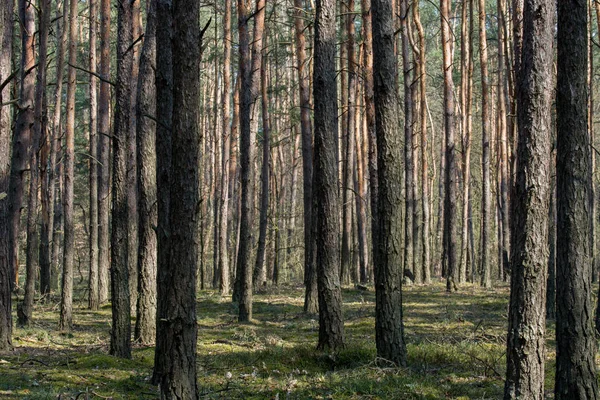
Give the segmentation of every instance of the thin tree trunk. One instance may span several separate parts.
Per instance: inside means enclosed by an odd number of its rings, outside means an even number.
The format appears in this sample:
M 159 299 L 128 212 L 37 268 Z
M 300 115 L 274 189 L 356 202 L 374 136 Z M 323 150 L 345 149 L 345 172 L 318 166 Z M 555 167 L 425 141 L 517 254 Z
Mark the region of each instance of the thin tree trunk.
M 89 77 L 90 83 L 90 115 L 89 126 L 90 132 L 89 147 L 90 151 L 89 168 L 89 215 L 90 219 L 89 242 L 89 254 L 90 258 L 89 271 L 89 280 L 88 305 L 91 310 L 97 310 L 99 306 L 98 267 L 98 205 L 97 201 L 98 195 L 98 166 L 97 161 L 98 157 L 97 152 L 98 148 L 97 127 L 97 79 L 95 75 L 97 64 L 96 48 L 97 42 L 97 4 L 96 0 L 90 0 L 89 5 L 89 67 L 90 73 Z
M 587 123 L 587 82 L 588 52 L 587 33 L 588 3 L 565 0 L 558 2 L 557 45 L 557 81 L 556 100 L 557 122 L 557 244 L 556 278 L 559 283 L 556 294 L 557 304 L 556 335 L 557 350 L 556 365 L 555 398 L 559 400 L 572 399 L 596 399 L 600 397 L 595 360 L 597 345 L 593 324 L 592 277 L 593 252 L 590 246 L 591 225 L 590 220 L 593 190 L 590 186 L 592 169 L 591 146 Z
M 148 0 L 147 7 L 146 27 L 143 46 L 140 58 L 139 75 L 137 90 L 137 139 L 136 148 L 137 152 L 138 194 L 138 215 L 139 219 L 138 230 L 139 237 L 138 256 L 138 267 L 136 321 L 134 337 L 136 341 L 145 344 L 154 343 L 156 332 L 156 306 L 157 239 L 155 229 L 157 222 L 156 139 L 156 93 L 155 80 L 156 58 L 156 0 Z
M 128 251 L 129 242 L 127 238 L 130 225 L 128 221 L 128 187 L 127 167 L 129 130 L 131 126 L 130 116 L 131 108 L 131 101 L 133 54 L 131 47 L 133 42 L 133 14 L 134 2 L 121 2 L 118 7 L 117 50 L 117 69 L 116 98 L 112 144 L 113 149 L 112 207 L 111 254 L 111 295 L 112 323 L 110 349 L 110 354 L 122 358 L 131 358 L 131 328 L 130 317 L 131 313 L 130 298 Z
M 70 0 L 69 7 L 69 64 L 67 82 L 65 143 L 64 166 L 63 206 L 64 210 L 64 239 L 61 305 L 59 329 L 66 331 L 72 330 L 73 324 L 72 320 L 73 296 L 73 274 L 75 237 L 74 216 L 74 162 L 75 110 L 76 72 L 75 68 L 77 53 L 77 0 Z
M 109 296 L 109 247 L 110 223 L 109 219 L 110 209 L 110 134 L 111 130 L 110 121 L 110 85 L 104 81 L 100 81 L 98 104 L 98 137 L 99 145 L 98 154 L 99 158 L 98 185 L 98 213 L 99 217 L 98 238 L 99 243 L 98 266 L 99 304 L 107 303 Z M 106 79 L 110 78 L 110 42 L 111 0 L 100 0 L 101 19 L 100 24 L 100 75 Z
M 8 222 L 8 205 L 6 199 L 0 202 L 0 351 L 12 350 L 12 273 L 9 261 Z M 2 82 L 11 74 L 12 66 L 13 16 L 14 1 L 6 1 L 0 4 L 0 44 L 1 48 L 0 57 L 0 82 Z M 11 107 L 0 107 L 0 193 L 7 193 L 9 188 L 11 132 L 12 118 Z M 4 89 L 0 90 L 0 105 L 10 100 L 10 85 L 6 85 Z

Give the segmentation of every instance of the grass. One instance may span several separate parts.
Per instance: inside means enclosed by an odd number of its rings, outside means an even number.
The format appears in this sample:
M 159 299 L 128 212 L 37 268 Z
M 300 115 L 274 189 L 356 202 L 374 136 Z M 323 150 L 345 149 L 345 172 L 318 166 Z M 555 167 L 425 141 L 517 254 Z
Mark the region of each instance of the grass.
M 405 287 L 404 302 L 405 333 L 408 351 L 408 368 L 386 367 L 377 362 L 374 340 L 374 292 L 346 288 L 343 293 L 347 348 L 335 355 L 315 350 L 318 331 L 318 317 L 302 314 L 303 288 L 285 286 L 254 296 L 254 323 L 243 325 L 236 323 L 236 307 L 227 299 L 223 299 L 214 291 L 201 291 L 198 296 L 198 385 L 202 398 L 253 399 L 495 399 L 502 398 L 507 316 L 508 288 L 504 286 L 489 290 L 466 285 L 457 293 L 447 294 L 442 284 Z M 75 330 L 67 335 L 57 332 L 58 308 L 57 304 L 37 304 L 34 313 L 35 322 L 28 328 L 15 328 L 14 335 L 15 352 L 0 354 L 0 399 L 152 399 L 158 397 L 158 389 L 149 382 L 152 372 L 154 348 L 135 346 L 132 360 L 121 360 L 108 355 L 110 320 L 110 306 L 94 312 L 85 309 L 82 302 L 74 312 Z M 551 399 L 554 350 L 548 348 L 547 393 Z M 553 325 L 548 325 L 549 346 L 554 335 Z

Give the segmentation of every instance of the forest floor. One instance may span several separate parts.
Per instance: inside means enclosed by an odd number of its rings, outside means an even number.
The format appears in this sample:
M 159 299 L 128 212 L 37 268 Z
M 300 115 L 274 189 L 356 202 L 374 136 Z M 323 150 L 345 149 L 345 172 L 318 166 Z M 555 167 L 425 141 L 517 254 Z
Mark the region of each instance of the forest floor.
M 302 314 L 303 290 L 299 287 L 282 286 L 254 296 L 254 322 L 244 325 L 236 323 L 236 307 L 213 291 L 201 291 L 198 296 L 198 386 L 202 398 L 251 399 L 496 399 L 502 398 L 507 318 L 508 286 L 488 290 L 468 285 L 448 295 L 442 282 L 429 286 L 404 286 L 404 305 L 405 333 L 408 351 L 408 367 L 402 368 L 382 365 L 376 358 L 374 324 L 374 290 L 343 289 L 346 348 L 334 357 L 315 350 L 318 333 L 318 317 Z M 0 399 L 152 399 L 157 397 L 158 388 L 150 384 L 153 363 L 154 347 L 134 346 L 133 360 L 121 360 L 108 355 L 110 320 L 110 304 L 95 312 L 87 310 L 81 301 L 74 311 L 75 330 L 67 335 L 57 331 L 59 304 L 37 304 L 34 313 L 35 323 L 28 329 L 16 328 L 14 334 L 15 352 L 0 354 Z M 554 376 L 554 322 L 548 322 L 546 379 L 547 395 L 551 398 Z

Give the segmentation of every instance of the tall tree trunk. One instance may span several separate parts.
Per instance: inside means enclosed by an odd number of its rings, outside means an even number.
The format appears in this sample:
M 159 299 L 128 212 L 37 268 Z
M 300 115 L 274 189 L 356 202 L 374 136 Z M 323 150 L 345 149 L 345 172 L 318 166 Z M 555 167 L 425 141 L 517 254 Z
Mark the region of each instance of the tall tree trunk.
M 48 36 L 50 20 L 51 5 L 49 0 L 41 0 L 39 4 L 39 51 L 37 73 L 37 80 L 35 90 L 34 119 L 31 156 L 30 161 L 30 171 L 27 226 L 26 263 L 26 282 L 23 302 L 18 309 L 18 323 L 24 327 L 31 323 L 35 290 L 36 273 L 39 265 L 38 250 L 39 241 L 38 222 L 38 215 L 40 176 L 40 162 L 39 158 L 45 127 L 45 110 L 46 68 Z
M 551 117 L 551 96 L 553 92 L 552 65 L 553 55 L 554 3 L 546 0 L 526 0 L 523 17 L 525 28 L 523 34 L 523 63 L 516 72 L 517 104 L 518 143 L 517 172 L 511 206 L 512 223 L 511 248 L 511 286 L 507 348 L 507 371 L 503 399 L 544 399 L 545 321 L 545 293 L 547 258 L 548 254 L 547 229 L 548 208 L 550 192 L 549 181 L 550 169 Z M 522 57 L 520 52 L 515 54 L 515 59 Z
M 425 32 L 420 19 L 420 8 L 417 1 L 412 7 L 413 17 L 418 35 L 418 54 L 417 71 L 419 83 L 419 113 L 421 160 L 421 208 L 423 219 L 422 218 L 421 240 L 423 248 L 421 254 L 421 265 L 424 283 L 429 284 L 431 281 L 430 229 L 429 194 L 429 174 L 427 150 L 428 145 L 427 126 L 427 111 L 426 70 L 426 43 Z
M 98 238 L 98 266 L 99 304 L 107 303 L 109 296 L 109 248 L 110 222 L 109 218 L 110 210 L 110 139 L 111 135 L 110 116 L 110 85 L 105 81 L 100 81 L 98 104 L 98 154 L 99 158 L 98 175 L 98 213 L 99 217 Z M 110 40 L 111 0 L 100 0 L 101 19 L 100 24 L 100 75 L 107 80 L 110 76 Z
M 197 325 L 196 318 L 196 284 L 197 256 L 196 245 L 197 237 L 199 192 L 198 181 L 199 138 L 200 134 L 197 115 L 200 104 L 200 80 L 201 34 L 198 29 L 200 3 L 194 0 L 174 0 L 173 5 L 173 38 L 178 38 L 172 42 L 173 80 L 172 145 L 172 171 L 170 188 L 170 256 L 166 286 L 167 290 L 163 297 L 159 297 L 160 309 L 168 310 L 167 321 L 161 322 L 164 326 L 165 342 L 164 373 L 160 382 L 161 398 L 170 399 L 197 399 L 196 366 Z M 157 53 L 165 51 L 162 47 L 163 41 L 157 40 Z
M 556 236 L 556 185 L 551 183 L 550 196 L 550 203 L 548 211 L 548 216 L 549 220 L 548 225 L 548 246 L 549 250 L 548 265 L 548 273 L 546 287 L 546 319 L 556 319 Z M 551 167 L 550 165 L 551 177 L 555 172 L 555 158 L 553 153 L 551 159 Z
M 34 36 L 35 28 L 35 11 L 34 6 L 31 2 L 24 0 L 18 0 L 19 21 L 21 28 L 21 44 L 20 81 L 18 111 L 15 124 L 12 146 L 12 153 L 8 195 L 9 249 L 9 260 L 13 286 L 18 286 L 18 280 L 19 264 L 18 260 L 19 246 L 20 216 L 24 193 L 24 175 L 28 168 L 31 148 L 32 130 L 34 123 L 34 104 L 35 76 L 34 72 L 35 62 Z
M 0 350 L 4 351 L 12 349 L 12 273 L 9 260 L 8 223 L 8 208 L 7 199 L 3 198 L 0 202 Z M 1 48 L 0 57 L 0 82 L 4 82 L 10 76 L 12 67 L 13 13 L 14 1 L 6 1 L 0 4 L 0 44 Z M 11 132 L 12 118 L 10 106 L 0 107 L 0 193 L 7 193 L 9 188 Z M 0 105 L 10 100 L 10 85 L 7 84 L 4 89 L 0 89 Z
M 375 121 L 376 121 L 378 165 L 378 219 L 376 223 L 378 245 L 375 249 L 376 324 L 377 356 L 400 365 L 406 365 L 406 348 L 404 339 L 402 301 L 402 281 L 400 237 L 402 230 L 401 177 L 402 173 L 401 158 L 401 135 L 398 127 L 396 87 L 397 66 L 394 51 L 394 33 L 392 0 L 372 0 L 373 24 L 373 40 L 374 58 L 378 60 L 374 67 Z
M 446 290 L 450 292 L 455 284 L 456 275 L 458 271 L 459 253 L 460 248 L 457 242 L 459 235 L 458 231 L 460 224 L 458 201 L 458 184 L 457 145 L 455 135 L 454 116 L 454 86 L 452 74 L 452 44 L 453 40 L 450 27 L 450 11 L 451 5 L 449 0 L 440 0 L 442 36 L 444 90 L 444 117 L 445 139 L 445 176 L 444 219 L 444 250 L 446 265 Z
M 241 89 L 240 124 L 241 198 L 240 239 L 239 243 L 237 272 L 236 280 L 238 288 L 239 314 L 238 318 L 241 323 L 252 319 L 252 270 L 250 263 L 252 236 L 254 192 L 254 173 L 253 166 L 255 149 L 254 144 L 256 132 L 251 126 L 251 110 L 257 96 L 258 88 L 257 73 L 260 67 L 262 44 L 262 33 L 264 28 L 265 8 L 265 0 L 257 0 L 256 4 L 254 32 L 252 47 L 252 57 L 250 57 L 250 48 L 248 26 L 248 20 L 251 14 L 250 4 L 249 0 L 238 0 L 238 29 L 239 33 Z
M 352 233 L 353 227 L 352 222 L 354 198 L 353 200 L 354 191 L 352 186 L 356 160 L 356 147 L 355 143 L 356 128 L 355 124 L 356 102 L 356 70 L 354 12 L 354 0 L 346 0 L 345 25 L 346 36 L 347 74 L 347 86 L 342 82 L 341 90 L 346 93 L 347 108 L 344 116 L 345 120 L 345 131 L 342 132 L 344 143 L 345 154 L 343 155 L 344 163 L 342 186 L 342 221 L 343 225 L 342 236 L 341 263 L 342 273 L 341 277 L 343 281 L 350 272 L 353 282 L 357 282 L 352 263 Z
M 97 162 L 98 157 L 97 118 L 97 79 L 94 73 L 96 73 L 97 65 L 96 47 L 97 43 L 97 0 L 90 0 L 89 5 L 89 69 L 91 73 L 89 76 L 90 84 L 90 114 L 89 127 L 90 131 L 89 148 L 90 153 L 89 166 L 89 216 L 90 220 L 89 235 L 89 254 L 90 258 L 89 271 L 89 278 L 88 305 L 91 310 L 97 310 L 99 306 L 98 267 L 98 173 L 99 164 Z
M 310 114 L 311 110 L 310 99 L 309 75 L 310 65 L 306 55 L 306 41 L 304 32 L 305 28 L 303 23 L 304 9 L 302 0 L 294 0 L 294 29 L 300 105 L 300 120 L 302 140 L 303 191 L 304 240 L 304 279 L 305 289 L 304 312 L 309 313 L 316 313 L 318 309 L 316 277 L 314 259 L 314 237 L 312 233 L 312 181 L 313 143 L 311 119 Z
M 314 184 L 313 193 L 316 205 L 316 258 L 319 310 L 319 332 L 318 349 L 328 348 L 334 352 L 344 347 L 344 330 L 341 303 L 341 288 L 339 264 L 339 207 L 338 184 L 339 175 L 338 160 L 338 119 L 336 69 L 335 61 L 336 49 L 336 2 L 332 0 L 317 0 L 316 5 L 314 52 L 314 70 L 313 89 L 315 134 L 314 151 Z
M 261 182 L 261 197 L 259 227 L 259 238 L 255 265 L 253 277 L 253 284 L 256 289 L 263 287 L 266 283 L 267 273 L 266 275 L 265 257 L 269 202 L 269 181 L 270 147 L 270 127 L 267 91 L 267 84 L 266 62 L 267 58 L 263 51 L 260 73 L 262 114 L 262 123 L 263 127 L 262 131 L 263 137 L 262 144 L 263 150 L 262 159 Z M 267 38 L 264 36 L 263 41 Z
M 147 5 L 146 27 L 143 46 L 140 58 L 139 75 L 137 90 L 137 139 L 136 148 L 137 152 L 138 194 L 138 216 L 139 220 L 138 231 L 139 236 L 138 259 L 138 292 L 136 312 L 135 340 L 147 345 L 154 341 L 156 333 L 155 319 L 156 315 L 156 300 L 157 242 L 156 233 L 154 229 L 157 224 L 156 138 L 156 93 L 155 80 L 156 58 L 156 0 L 148 0 Z
M 157 213 L 157 303 L 156 326 L 156 344 L 152 382 L 157 385 L 162 381 L 165 370 L 166 360 L 169 343 L 166 334 L 170 328 L 169 319 L 171 315 L 171 306 L 168 302 L 159 300 L 169 296 L 173 276 L 170 267 L 170 251 L 171 245 L 170 222 L 170 191 L 172 156 L 171 151 L 172 144 L 173 84 L 173 63 L 171 43 L 171 39 L 173 32 L 172 7 L 172 0 L 157 0 L 156 19 L 157 19 L 156 36 L 156 120 L 161 122 L 156 124 L 156 147 Z
M 485 7 L 485 0 L 479 0 L 479 38 L 482 97 L 482 110 L 481 114 L 482 120 L 482 208 L 481 267 L 482 275 L 481 279 L 482 286 L 487 288 L 491 287 L 492 283 L 491 279 L 492 275 L 489 250 L 490 244 L 491 207 L 490 152 L 490 128 L 488 79 L 487 58 L 486 12 Z
M 588 52 L 587 33 L 588 3 L 569 0 L 560 0 L 558 4 L 556 109 L 557 113 L 557 244 L 557 283 L 557 308 L 556 331 L 557 352 L 555 394 L 556 400 L 571 399 L 596 399 L 600 396 L 596 370 L 595 357 L 597 346 L 593 324 L 592 279 L 593 254 L 590 244 L 591 225 L 589 216 L 592 212 L 590 208 L 593 204 L 591 182 L 591 146 L 587 123 L 587 78 Z
M 131 47 L 133 43 L 133 9 L 136 2 L 121 2 L 118 7 L 117 48 L 117 66 L 116 99 L 114 117 L 114 125 L 112 141 L 113 154 L 112 173 L 112 219 L 111 242 L 111 295 L 112 323 L 110 349 L 110 354 L 122 358 L 131 358 L 131 328 L 130 317 L 131 313 L 130 298 L 128 251 L 129 242 L 127 238 L 129 229 L 128 214 L 128 181 L 127 177 L 128 155 L 128 141 L 131 124 L 131 85 L 133 61 L 133 52 Z
M 228 235 L 230 184 L 230 169 L 231 135 L 232 131 L 231 122 L 230 92 L 232 87 L 231 82 L 231 63 L 232 49 L 231 45 L 232 39 L 231 27 L 232 5 L 231 0 L 225 0 L 223 23 L 224 48 L 223 59 L 223 79 L 222 98 L 221 100 L 223 109 L 222 128 L 223 141 L 222 142 L 222 168 L 220 188 L 221 192 L 220 194 L 219 227 L 218 247 L 219 255 L 219 262 L 218 269 L 220 273 L 220 292 L 222 296 L 227 296 L 230 291 L 230 269 L 228 255 Z
M 67 80 L 66 114 L 65 133 L 64 176 L 63 192 L 64 224 L 63 276 L 62 283 L 61 305 L 59 329 L 69 332 L 72 328 L 73 276 L 75 236 L 74 215 L 74 167 L 75 105 L 76 83 L 76 72 L 75 68 L 77 55 L 77 18 L 78 14 L 77 7 L 77 0 L 70 0 L 69 7 L 69 64 Z

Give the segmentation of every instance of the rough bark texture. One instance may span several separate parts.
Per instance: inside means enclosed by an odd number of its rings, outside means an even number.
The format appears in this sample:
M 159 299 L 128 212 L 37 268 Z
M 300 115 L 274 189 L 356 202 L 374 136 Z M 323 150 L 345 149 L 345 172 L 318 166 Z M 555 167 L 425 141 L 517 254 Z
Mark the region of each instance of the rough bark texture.
M 12 349 L 12 327 L 11 268 L 9 263 L 8 222 L 8 202 L 6 197 L 0 201 L 0 351 Z M 12 46 L 13 32 L 13 11 L 14 5 L 13 1 L 7 1 L 0 3 L 0 44 L 1 48 L 0 57 L 0 82 L 4 81 L 11 73 Z M 12 120 L 10 107 L 0 107 L 0 193 L 8 193 L 10 167 L 11 124 Z M 4 89 L 0 90 L 0 105 L 10 99 L 10 85 L 6 85 Z
M 332 0 L 317 0 L 316 5 L 313 93 L 315 134 L 314 151 L 314 197 L 319 200 L 316 207 L 316 253 L 319 311 L 319 334 L 318 349 L 328 348 L 333 352 L 344 347 L 344 330 L 341 303 L 339 240 L 338 155 L 338 121 L 337 90 L 335 56 L 336 52 L 336 2 Z
M 34 5 L 28 1 L 19 0 L 18 4 L 19 22 L 21 29 L 20 83 L 19 92 L 18 113 L 16 118 L 12 146 L 12 151 L 8 198 L 9 262 L 13 285 L 18 285 L 18 278 L 19 264 L 18 260 L 20 221 L 24 192 L 24 176 L 28 168 L 31 147 L 32 131 L 34 120 L 35 54 L 34 43 L 35 21 L 35 12 Z
M 156 28 L 156 102 L 156 118 L 157 122 L 156 133 L 157 204 L 157 289 L 156 344 L 153 377 L 151 381 L 155 384 L 160 384 L 166 363 L 165 359 L 168 346 L 166 334 L 169 326 L 167 322 L 170 314 L 169 303 L 159 300 L 168 296 L 169 285 L 173 278 L 169 265 L 170 255 L 170 231 L 169 218 L 171 163 L 171 135 L 173 104 L 173 64 L 171 43 L 172 31 L 172 0 L 157 0 L 157 21 L 161 21 Z
M 402 173 L 401 134 L 398 127 L 398 107 L 396 93 L 396 85 L 397 67 L 395 62 L 393 13 L 391 0 L 372 0 L 373 24 L 373 43 L 374 57 L 377 61 L 374 66 L 374 84 L 375 116 L 377 140 L 378 191 L 377 245 L 375 251 L 376 325 L 376 344 L 378 356 L 399 365 L 406 365 L 406 348 L 404 340 L 402 314 L 402 281 L 400 236 L 402 231 L 401 177 Z
M 491 196 L 490 161 L 490 120 L 489 113 L 490 109 L 489 102 L 487 55 L 486 19 L 485 0 L 479 0 L 479 35 L 482 101 L 481 107 L 482 129 L 482 206 L 481 262 L 481 269 L 482 273 L 481 282 L 483 287 L 489 288 L 492 284 L 491 276 L 490 251 L 490 236 L 492 220 L 491 219 Z
M 549 250 L 548 265 L 548 273 L 546 287 L 546 319 L 556 319 L 556 198 L 555 185 L 550 185 L 552 186 L 550 194 L 550 203 L 548 211 L 548 216 L 549 220 L 548 225 L 548 246 Z M 551 165 L 551 171 L 554 169 Z
M 144 42 L 140 57 L 139 78 L 137 89 L 137 139 L 136 148 L 137 152 L 138 194 L 138 216 L 139 220 L 138 229 L 139 240 L 138 247 L 138 265 L 136 321 L 134 338 L 141 343 L 149 344 L 154 342 L 156 333 L 155 323 L 156 313 L 156 297 L 157 241 L 155 229 L 157 221 L 156 144 L 156 97 L 155 80 L 156 58 L 156 0 L 150 0 L 147 4 L 147 15 Z
M 107 303 L 109 296 L 109 247 L 110 223 L 109 219 L 110 209 L 110 194 L 109 190 L 110 180 L 110 90 L 110 84 L 101 80 L 98 101 L 98 156 L 100 162 L 98 168 L 98 244 L 98 270 L 99 304 Z M 100 0 L 101 15 L 100 28 L 100 75 L 106 79 L 110 78 L 110 46 L 111 0 Z
M 562 0 L 558 2 L 557 61 L 557 84 L 556 99 L 557 121 L 557 161 L 556 165 L 557 185 L 557 281 L 557 308 L 556 331 L 557 352 L 555 394 L 556 400 L 573 399 L 596 399 L 600 396 L 596 371 L 595 357 L 597 346 L 593 324 L 592 278 L 592 250 L 590 244 L 591 226 L 589 217 L 593 203 L 591 185 L 591 146 L 587 123 L 587 74 L 588 52 L 587 33 L 588 3 L 569 0 Z
M 444 83 L 444 118 L 445 140 L 445 173 L 444 177 L 445 185 L 444 210 L 444 222 L 443 239 L 446 268 L 447 291 L 452 291 L 458 268 L 460 246 L 458 242 L 460 223 L 458 197 L 458 169 L 457 156 L 458 152 L 455 134 L 454 119 L 455 115 L 454 106 L 454 86 L 452 72 L 452 44 L 453 40 L 450 27 L 450 11 L 451 5 L 449 0 L 440 0 L 442 35 L 443 69 Z
M 304 312 L 309 313 L 316 313 L 318 309 L 317 290 L 314 257 L 314 237 L 311 233 L 312 227 L 312 185 L 313 139 L 312 135 L 309 75 L 307 71 L 310 70 L 306 53 L 306 41 L 304 33 L 305 26 L 303 22 L 304 10 L 302 0 L 294 0 L 294 26 L 296 57 L 298 76 L 300 111 L 300 118 L 302 141 L 303 194 L 304 238 L 304 279 L 305 289 Z
M 553 82 L 551 73 L 553 54 L 554 2 L 546 0 L 526 0 L 523 18 L 524 26 L 521 70 L 517 70 L 518 134 L 518 160 L 512 205 L 511 288 L 507 345 L 507 372 L 504 393 L 504 399 L 544 399 L 544 358 L 546 261 L 548 256 L 547 235 L 548 229 L 547 224 L 549 197 L 551 101 Z
M 111 255 L 110 273 L 111 279 L 111 295 L 112 323 L 110 349 L 110 354 L 118 357 L 131 358 L 131 328 L 130 317 L 131 313 L 129 283 L 128 244 L 128 196 L 127 183 L 128 134 L 130 127 L 131 76 L 133 61 L 133 53 L 130 48 L 133 40 L 132 33 L 133 2 L 126 1 L 118 3 L 117 52 L 117 64 L 116 97 L 112 143 L 113 152 L 112 173 L 112 208 Z
M 163 297 L 159 297 L 160 309 L 169 311 L 165 321 L 161 321 L 165 338 L 163 375 L 160 383 L 161 399 L 169 399 L 193 400 L 198 398 L 196 378 L 196 346 L 197 336 L 196 313 L 196 287 L 198 222 L 199 196 L 198 163 L 201 134 L 199 130 L 198 110 L 200 109 L 200 72 L 201 40 L 199 28 L 199 11 L 200 3 L 195 0 L 175 0 L 173 4 L 173 33 L 172 50 L 173 70 L 172 157 L 172 171 L 170 187 L 170 256 L 168 266 L 170 273 L 165 286 L 167 290 Z M 157 53 L 163 52 L 162 46 L 164 42 L 160 39 L 157 43 Z
M 90 112 L 89 127 L 90 131 L 89 144 L 90 155 L 89 160 L 89 216 L 90 220 L 89 235 L 89 276 L 88 307 L 92 310 L 97 310 L 99 306 L 98 275 L 98 173 L 99 164 L 97 162 L 98 157 L 97 118 L 97 77 L 92 74 L 89 75 Z M 97 65 L 97 56 L 96 52 L 97 38 L 97 11 L 98 9 L 96 0 L 90 0 L 89 5 L 89 67 L 90 72 L 96 73 Z
M 67 80 L 66 116 L 65 127 L 64 181 L 62 202 L 64 211 L 64 234 L 63 267 L 61 306 L 59 326 L 61 330 L 69 331 L 73 328 L 72 315 L 73 291 L 73 273 L 75 245 L 74 206 L 74 167 L 75 105 L 76 81 L 76 71 L 74 67 L 76 65 L 77 47 L 77 0 L 70 0 L 69 7 L 69 64 Z

